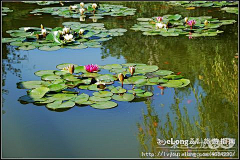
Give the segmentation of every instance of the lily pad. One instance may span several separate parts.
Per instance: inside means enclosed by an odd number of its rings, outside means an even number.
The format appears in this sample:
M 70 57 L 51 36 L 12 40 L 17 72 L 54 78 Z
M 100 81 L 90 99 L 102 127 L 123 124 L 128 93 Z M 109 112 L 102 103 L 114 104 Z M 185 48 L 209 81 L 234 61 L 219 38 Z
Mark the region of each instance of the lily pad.
M 111 100 L 111 97 L 103 97 L 93 96 L 89 98 L 89 100 L 98 102 L 101 101 L 107 101 Z
M 92 94 L 96 97 L 110 97 L 114 94 L 112 92 L 106 91 L 98 91 L 100 92 L 95 92 Z
M 40 77 L 47 74 L 55 74 L 53 73 L 57 70 L 42 70 L 38 71 L 34 73 L 36 76 L 40 76 Z
M 47 108 L 55 110 L 58 109 L 70 108 L 74 107 L 75 103 L 72 101 L 63 102 L 63 104 L 61 100 L 56 100 L 58 101 L 55 101 L 52 103 L 47 104 L 46 106 Z
M 99 102 L 91 105 L 91 107 L 98 109 L 108 109 L 113 108 L 117 106 L 117 103 L 110 101 L 107 101 L 103 102 Z
M 87 100 L 88 102 L 89 96 L 90 95 L 83 93 L 81 94 L 75 98 L 75 103 L 76 103 L 80 105 L 84 103 L 86 104 Z
M 42 98 L 50 89 L 46 87 L 39 87 L 37 88 L 36 88 L 30 91 L 29 96 L 31 96 L 33 98 Z
M 17 87 L 20 89 L 30 89 L 37 88 L 42 86 L 42 81 L 25 81 L 17 83 Z
M 164 76 L 172 74 L 174 72 L 167 70 L 159 70 L 155 72 L 154 73 L 154 74 L 162 76 Z
M 125 93 L 122 95 L 114 95 L 113 94 L 112 99 L 119 101 L 132 101 L 134 99 L 134 95 L 132 94 Z
M 149 97 L 153 96 L 153 93 L 151 92 L 147 92 L 143 93 L 137 93 L 136 95 L 140 97 Z
M 121 94 L 126 92 L 126 89 L 123 88 L 119 86 L 120 87 L 116 87 L 112 89 L 111 90 L 112 93 Z

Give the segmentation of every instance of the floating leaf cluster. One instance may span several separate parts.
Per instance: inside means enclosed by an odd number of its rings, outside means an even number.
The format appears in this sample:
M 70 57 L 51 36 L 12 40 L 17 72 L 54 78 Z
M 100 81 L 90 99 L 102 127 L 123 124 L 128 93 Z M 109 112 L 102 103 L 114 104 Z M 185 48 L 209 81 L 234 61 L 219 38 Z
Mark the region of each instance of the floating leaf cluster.
M 190 80 L 186 79 L 181 75 L 174 75 L 172 71 L 166 70 L 159 70 L 158 66 L 152 65 L 127 63 L 125 64 L 108 64 L 103 66 L 99 66 L 100 68 L 97 72 L 91 73 L 86 71 L 85 66 L 81 66 L 74 64 L 65 63 L 56 66 L 60 70 L 42 70 L 35 72 L 35 75 L 41 77 L 41 80 L 33 81 L 25 81 L 17 83 L 17 87 L 20 89 L 29 89 L 27 92 L 28 94 L 19 98 L 20 103 L 33 103 L 39 105 L 46 105 L 46 107 L 52 110 L 71 108 L 76 105 L 89 105 L 94 108 L 101 109 L 109 109 L 117 106 L 117 103 L 110 100 L 121 101 L 132 101 L 136 98 L 144 98 L 153 96 L 153 93 L 144 89 L 144 86 L 153 85 L 160 85 L 164 88 L 165 87 L 181 88 L 187 86 L 190 82 Z M 118 75 L 120 71 L 124 76 L 124 87 L 119 86 Z M 135 68 L 135 72 L 130 73 L 129 68 L 131 66 Z M 91 96 L 88 94 L 82 92 L 86 91 L 94 91 Z M 125 88 L 133 87 L 129 90 L 125 89 Z
M 7 7 L 2 7 L 2 16 L 6 16 L 7 14 L 5 13 L 12 12 L 14 11 L 12 10 L 11 10 Z
M 125 16 L 134 15 L 136 10 L 137 9 L 125 7 L 122 5 L 117 5 L 103 4 L 99 4 L 99 6 L 95 9 L 92 8 L 92 3 L 85 3 L 83 9 L 84 9 L 84 13 L 82 14 L 80 10 L 82 7 L 78 4 L 73 5 L 69 6 L 59 7 L 47 7 L 39 9 L 36 9 L 29 13 L 35 14 L 38 13 L 49 13 L 53 15 L 59 16 L 63 16 L 65 18 L 78 18 L 82 17 L 91 16 L 88 18 L 96 19 L 100 19 L 105 18 L 102 16 Z M 73 7 L 74 5 L 74 9 Z
M 239 11 L 238 7 L 225 7 L 220 10 L 222 10 L 227 12 L 230 13 L 238 14 L 238 9 Z
M 184 35 L 190 37 L 194 37 L 213 36 L 217 36 L 218 34 L 224 32 L 217 29 L 223 25 L 232 24 L 236 22 L 235 20 L 219 20 L 216 18 L 212 18 L 212 16 L 189 17 L 183 17 L 178 14 L 174 14 L 176 15 L 164 15 L 161 20 L 161 22 L 157 21 L 157 17 L 147 18 L 138 18 L 138 23 L 134 25 L 131 29 L 137 31 L 143 31 L 143 35 L 151 35 L 172 36 L 179 36 Z M 193 21 L 196 23 L 192 26 L 189 26 L 185 21 L 186 19 L 189 21 Z
M 171 5 L 177 6 L 190 7 L 218 7 L 231 6 L 238 5 L 238 1 L 168 1 L 167 3 Z
M 31 50 L 37 48 L 40 50 L 49 51 L 54 51 L 63 48 L 77 49 L 92 48 L 101 47 L 101 42 L 109 40 L 114 36 L 120 36 L 124 34 L 127 30 L 121 28 L 108 30 L 104 28 L 104 24 L 100 23 L 96 23 L 82 24 L 79 22 L 63 22 L 64 29 L 63 27 L 57 27 L 53 29 L 51 28 L 46 28 L 42 29 L 37 27 L 22 27 L 17 30 L 11 30 L 7 31 L 13 38 L 3 38 L 1 43 L 10 43 L 10 45 L 20 47 L 17 49 L 26 50 Z M 68 35 L 63 35 L 64 30 L 68 30 Z M 46 36 L 42 35 L 43 30 L 45 32 Z
M 39 5 L 47 5 L 56 4 L 60 2 L 58 1 L 21 1 L 24 3 L 31 3 L 31 4 L 35 3 Z

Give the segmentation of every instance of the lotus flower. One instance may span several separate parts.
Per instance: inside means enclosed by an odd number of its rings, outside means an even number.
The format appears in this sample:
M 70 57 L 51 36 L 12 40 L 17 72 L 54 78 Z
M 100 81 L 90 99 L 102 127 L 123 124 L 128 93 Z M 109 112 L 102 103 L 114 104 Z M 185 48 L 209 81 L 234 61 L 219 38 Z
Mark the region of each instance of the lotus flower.
M 135 67 L 133 66 L 129 66 L 129 70 L 132 76 L 135 72 Z
M 186 18 L 184 20 L 186 24 L 188 21 L 188 17 L 184 17 Z
M 43 35 L 46 35 L 47 32 L 46 29 L 42 29 L 41 32 Z
M 187 22 L 188 25 L 192 27 L 194 24 L 195 26 L 196 21 L 195 20 L 191 20 Z
M 158 22 L 161 22 L 163 19 L 163 17 L 158 17 L 156 18 Z
M 85 16 L 80 16 L 80 21 L 85 21 Z
M 79 32 L 80 36 L 81 35 L 84 33 L 84 29 L 80 29 Z
M 206 19 L 204 22 L 204 25 L 208 25 L 208 21 Z
M 63 34 L 69 34 L 70 32 L 70 28 L 65 28 L 67 27 L 63 28 Z
M 74 41 L 73 36 L 72 34 L 67 34 L 65 35 L 64 36 L 64 40 L 69 41 Z
M 119 73 L 118 76 L 119 81 L 122 82 L 122 86 L 123 88 L 124 75 L 121 73 Z
M 96 72 L 100 69 L 99 68 L 98 65 L 97 65 L 89 64 L 91 65 L 86 65 L 84 66 L 86 71 L 91 73 Z
M 92 6 L 93 9 L 95 10 L 97 6 L 97 4 L 95 3 L 93 3 Z
M 83 8 L 79 9 L 79 11 L 81 14 L 82 15 L 83 15 L 85 10 L 86 9 Z
M 81 8 L 85 7 L 84 6 L 84 3 L 82 1 L 80 4 Z

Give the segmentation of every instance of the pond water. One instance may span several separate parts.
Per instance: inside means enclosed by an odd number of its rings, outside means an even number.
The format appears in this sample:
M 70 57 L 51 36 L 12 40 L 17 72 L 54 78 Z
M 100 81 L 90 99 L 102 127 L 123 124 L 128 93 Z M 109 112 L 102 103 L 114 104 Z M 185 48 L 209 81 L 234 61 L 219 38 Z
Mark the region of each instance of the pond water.
M 237 20 L 238 15 L 221 11 L 217 8 L 197 8 L 193 10 L 188 10 L 181 6 L 175 7 L 159 2 L 111 2 L 111 4 L 120 4 L 137 10 L 134 16 L 118 17 L 107 17 L 97 21 L 104 24 L 107 29 L 118 28 L 124 28 L 128 30 L 123 36 L 117 37 L 103 43 L 103 48 L 90 48 L 77 50 L 63 49 L 49 52 L 36 49 L 27 51 L 19 50 L 8 44 L 2 44 L 2 148 L 3 157 L 8 158 L 88 158 L 131 158 L 144 157 L 143 153 L 149 152 L 154 153 L 161 151 L 169 151 L 169 148 L 161 148 L 157 143 L 157 138 L 167 140 L 172 138 L 176 140 L 215 138 L 234 138 L 236 143 L 232 149 L 236 158 L 238 153 L 238 60 L 235 56 L 238 51 L 238 23 L 224 26 L 219 29 L 225 31 L 214 37 L 202 37 L 190 39 L 184 36 L 177 37 L 145 36 L 140 33 L 129 29 L 137 22 L 136 18 L 151 17 L 169 14 L 180 14 L 184 16 L 212 16 L 219 19 L 230 19 Z M 26 94 L 26 90 L 17 88 L 16 83 L 22 81 L 39 80 L 40 78 L 34 75 L 35 71 L 56 69 L 57 65 L 62 63 L 72 63 L 80 65 L 95 64 L 100 65 L 130 63 L 144 63 L 150 65 L 156 65 L 161 69 L 170 70 L 176 73 L 180 72 L 191 81 L 190 85 L 181 89 L 166 88 L 163 95 L 157 86 L 150 86 L 146 88 L 154 93 L 154 97 L 136 100 L 132 102 L 120 102 L 116 108 L 104 110 L 95 109 L 89 106 L 83 107 L 76 106 L 64 112 L 57 112 L 49 110 L 44 106 L 37 106 L 33 104 L 21 104 L 17 99 Z M 58 17 L 49 14 L 37 15 L 28 14 L 34 9 L 43 7 L 36 4 L 28 4 L 20 2 L 3 2 L 3 7 L 8 7 L 14 11 L 4 16 L 2 22 L 2 31 L 3 37 L 10 37 L 5 31 L 30 26 L 38 27 L 42 24 L 51 28 L 62 26 L 62 22 L 73 21 L 79 22 L 79 19 Z M 54 4 L 50 6 L 59 6 L 59 4 Z M 91 23 L 90 19 L 84 23 Z

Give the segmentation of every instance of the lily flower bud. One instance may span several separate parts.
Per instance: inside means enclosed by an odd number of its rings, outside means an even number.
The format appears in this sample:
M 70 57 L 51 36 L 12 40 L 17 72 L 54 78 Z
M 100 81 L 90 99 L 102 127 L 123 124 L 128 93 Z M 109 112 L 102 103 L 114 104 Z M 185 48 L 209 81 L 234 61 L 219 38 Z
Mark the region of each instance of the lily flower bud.
M 132 77 L 135 72 L 135 67 L 134 66 L 130 66 L 129 68 L 129 72 L 131 73 Z
M 97 4 L 95 3 L 93 3 L 92 6 L 93 9 L 95 10 L 97 6 Z
M 82 7 L 84 7 L 84 3 L 82 1 L 80 4 L 80 7 L 84 8 Z
M 69 73 L 72 74 L 74 73 L 74 68 L 75 70 L 74 65 L 69 65 L 68 68 Z
M 119 73 L 118 76 L 119 81 L 122 82 L 122 86 L 123 88 L 124 75 L 121 73 Z
M 206 19 L 204 22 L 204 25 L 208 25 L 208 21 Z
M 84 29 L 80 29 L 79 32 L 80 36 L 81 35 L 84 33 Z

